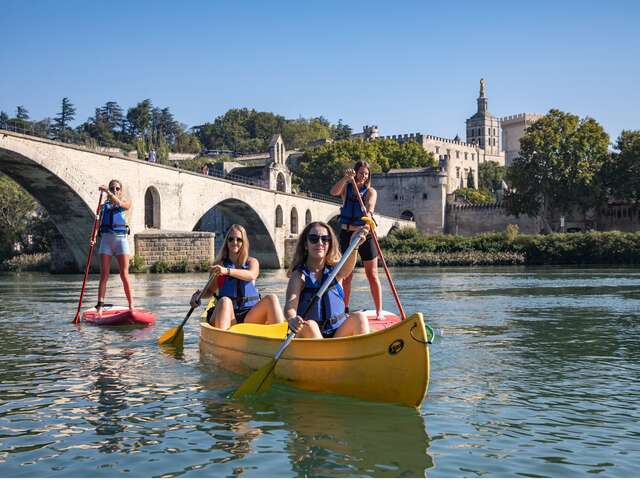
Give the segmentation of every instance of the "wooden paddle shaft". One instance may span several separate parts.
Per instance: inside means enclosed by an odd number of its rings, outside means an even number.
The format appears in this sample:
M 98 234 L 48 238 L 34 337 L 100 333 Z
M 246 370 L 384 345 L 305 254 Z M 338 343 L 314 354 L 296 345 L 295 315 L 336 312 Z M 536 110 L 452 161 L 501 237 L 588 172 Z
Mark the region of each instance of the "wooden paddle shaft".
M 84 277 L 77 309 L 76 315 L 74 318 L 74 323 L 79 323 L 79 318 L 80 312 L 82 305 L 83 297 L 85 289 L 93 253 L 99 225 L 100 211 L 102 204 L 103 193 L 101 190 L 99 198 L 98 205 L 96 211 L 95 218 L 91 235 L 89 252 L 85 269 Z
M 372 226 L 371 230 L 371 234 L 378 252 L 387 278 L 393 295 L 396 301 L 402 320 L 406 320 L 406 315 L 404 310 L 401 304 L 397 291 L 393 282 L 387 265 L 385 260 L 381 249 L 379 243 L 375 230 Z M 358 192 L 358 188 L 354 178 L 351 179 L 353 185 L 354 191 L 355 196 L 357 197 L 361 207 L 362 211 L 367 215 L 368 213 L 364 204 L 363 200 Z

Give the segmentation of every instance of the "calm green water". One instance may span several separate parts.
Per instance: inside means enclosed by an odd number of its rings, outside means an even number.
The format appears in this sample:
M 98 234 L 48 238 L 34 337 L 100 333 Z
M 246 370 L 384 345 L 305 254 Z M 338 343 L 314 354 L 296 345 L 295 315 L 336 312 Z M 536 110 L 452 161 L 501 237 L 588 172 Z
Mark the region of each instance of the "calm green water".
M 0 276 L 0 477 L 235 476 L 257 477 L 317 476 L 457 476 L 638 476 L 640 463 L 640 271 L 627 269 L 397 269 L 392 271 L 407 312 L 421 310 L 442 335 L 431 348 L 432 374 L 429 393 L 420 410 L 306 393 L 276 385 L 262 398 L 240 402 L 226 398 L 243 379 L 199 363 L 197 319 L 193 318 L 186 328 L 184 353 L 176 359 L 160 351 L 155 342 L 160 333 L 183 320 L 190 293 L 206 282 L 203 275 L 136 276 L 135 285 L 136 304 L 158 313 L 158 323 L 149 329 L 76 327 L 71 324 L 82 278 L 32 274 Z M 266 272 L 259 283 L 263 292 L 284 296 L 284 272 Z M 364 276 L 358 272 L 354 305 L 367 306 L 368 293 Z M 112 278 L 108 297 L 118 304 L 124 300 L 118 278 Z M 96 278 L 91 279 L 87 305 L 95 301 Z M 393 310 L 393 301 L 386 301 L 385 307 Z

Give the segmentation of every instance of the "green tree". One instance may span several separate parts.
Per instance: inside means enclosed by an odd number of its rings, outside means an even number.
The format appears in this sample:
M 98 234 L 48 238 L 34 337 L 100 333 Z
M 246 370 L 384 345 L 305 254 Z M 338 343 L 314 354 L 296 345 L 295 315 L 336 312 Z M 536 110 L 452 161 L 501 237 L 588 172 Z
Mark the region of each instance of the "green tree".
M 352 128 L 347 124 L 343 123 L 342 119 L 339 119 L 337 124 L 332 129 L 332 139 L 337 141 L 338 140 L 347 140 L 351 138 L 352 132 Z
M 484 190 L 477 190 L 473 188 L 458 188 L 454 193 L 457 197 L 467 203 L 474 204 L 483 204 L 492 203 L 495 201 L 492 195 L 488 191 Z
M 13 255 L 15 244 L 20 242 L 24 235 L 28 227 L 36 207 L 35 201 L 25 190 L 12 180 L 4 175 L 0 174 L 0 261 Z
M 640 203 L 640 130 L 631 131 L 626 130 L 621 132 L 617 140 L 615 147 L 617 151 L 612 153 L 607 160 L 602 172 L 610 195 L 636 204 Z
M 130 135 L 139 138 L 146 138 L 149 132 L 148 131 L 151 125 L 153 107 L 150 99 L 145 99 L 137 104 L 136 106 L 128 109 L 126 118 L 128 122 Z
M 5 129 L 8 127 L 9 123 L 9 116 L 6 112 L 2 111 L 0 111 L 0 128 Z
M 29 120 L 29 113 L 27 109 L 23 106 L 17 106 L 16 109 L 16 118 L 19 120 Z
M 198 153 L 201 151 L 202 147 L 196 135 L 183 131 L 179 133 L 176 139 L 175 151 L 185 153 Z
M 54 123 L 52 129 L 54 138 L 58 140 L 70 140 L 71 135 L 70 122 L 75 119 L 76 110 L 69 98 L 65 97 L 62 99 L 61 110 L 54 119 Z
M 580 119 L 574 115 L 552 109 L 549 113 L 531 125 L 521 140 L 520 156 L 514 160 L 507 173 L 507 180 L 512 190 L 506 196 L 506 209 L 513 214 L 542 215 L 544 221 L 548 222 L 552 218 L 569 213 L 575 209 L 585 212 L 589 208 L 599 206 L 604 197 L 604 189 L 597 176 L 606 160 L 609 138 L 602 127 L 594 120 L 590 118 Z M 550 230 L 547 223 L 546 229 Z
M 108 125 L 109 129 L 113 132 L 118 128 L 122 129 L 125 118 L 124 114 L 122 109 L 117 102 L 113 101 L 108 101 L 99 109 L 100 115 L 100 119 Z M 96 116 L 98 116 L 98 112 L 96 112 Z
M 310 191 L 327 194 L 334 183 L 342 176 L 345 169 L 351 167 L 357 160 L 364 159 L 370 162 L 372 173 L 385 172 L 392 168 L 435 167 L 436 162 L 432 153 L 424 151 L 421 146 L 414 142 L 400 144 L 393 140 L 383 139 L 373 141 L 345 140 L 325 144 L 305 151 L 300 160 L 294 172 L 296 182 L 303 191 Z
M 487 162 L 480 163 L 478 175 L 479 179 L 479 190 L 485 190 L 492 191 L 496 189 L 498 183 L 504 179 L 506 168 L 493 161 L 485 161 Z

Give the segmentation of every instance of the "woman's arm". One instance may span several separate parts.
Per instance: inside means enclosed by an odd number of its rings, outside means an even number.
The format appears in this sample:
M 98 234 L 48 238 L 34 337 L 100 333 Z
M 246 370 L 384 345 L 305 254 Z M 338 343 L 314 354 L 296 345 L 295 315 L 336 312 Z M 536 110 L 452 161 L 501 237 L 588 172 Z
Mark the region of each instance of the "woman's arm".
M 247 282 L 255 281 L 259 275 L 259 261 L 251 256 L 247 261 L 249 268 L 247 269 L 226 267 L 220 264 L 216 264 L 209 270 L 217 275 L 229 276 L 244 281 L 249 281 Z
M 330 191 L 330 195 L 335 196 L 339 196 L 343 197 L 345 192 L 346 185 L 351 181 L 351 179 L 355 178 L 355 171 L 352 169 L 348 169 L 344 171 L 344 176 L 332 187 Z
M 364 202 L 367 213 L 370 217 L 374 212 L 377 200 L 377 191 L 371 187 L 370 187 L 367 192 L 365 201 Z
M 356 264 L 358 252 L 358 248 L 356 246 L 353 250 L 344 264 L 336 276 L 336 280 L 340 281 L 349 276 L 352 272 Z M 368 230 L 368 226 L 366 226 L 362 229 L 354 232 L 351 238 L 350 244 L 356 234 L 360 236 L 358 246 L 362 244 L 365 240 Z
M 100 186 L 98 189 L 107 194 L 107 199 L 112 205 L 116 205 L 121 207 L 126 210 L 130 210 L 132 202 L 128 199 L 120 198 L 113 193 L 105 186 Z
M 289 281 L 287 286 L 285 307 L 284 309 L 285 317 L 291 329 L 297 333 L 303 324 L 303 319 L 297 315 L 297 310 L 299 303 L 299 298 L 304 284 L 304 280 L 301 272 L 294 272 Z

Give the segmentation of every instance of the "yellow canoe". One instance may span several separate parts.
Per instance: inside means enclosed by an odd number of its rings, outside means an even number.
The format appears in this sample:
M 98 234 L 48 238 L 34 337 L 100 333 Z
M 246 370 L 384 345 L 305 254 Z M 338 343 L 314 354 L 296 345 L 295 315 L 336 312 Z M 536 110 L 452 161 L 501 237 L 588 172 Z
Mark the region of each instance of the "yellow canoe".
M 350 396 L 370 401 L 419 406 L 423 400 L 427 390 L 429 379 L 429 353 L 426 332 L 422 314 L 418 313 L 387 328 L 364 335 L 332 339 L 294 339 L 277 363 L 275 371 L 275 381 L 306 390 Z M 239 374 L 250 374 L 270 361 L 280 346 L 287 333 L 287 323 L 276 325 L 254 325 L 240 324 L 228 330 L 221 330 L 201 322 L 200 351 L 202 360 Z

